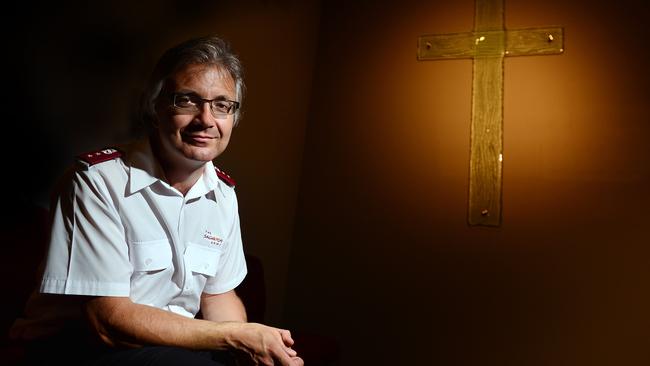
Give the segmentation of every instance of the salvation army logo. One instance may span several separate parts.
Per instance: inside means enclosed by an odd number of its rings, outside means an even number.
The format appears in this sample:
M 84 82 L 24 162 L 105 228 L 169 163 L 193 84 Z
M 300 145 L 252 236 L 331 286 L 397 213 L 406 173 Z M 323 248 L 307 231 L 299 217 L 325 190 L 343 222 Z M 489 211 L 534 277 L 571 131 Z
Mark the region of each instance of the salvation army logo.
M 204 234 L 203 235 L 203 239 L 205 239 L 210 242 L 210 244 L 219 246 L 220 245 L 223 243 L 223 239 L 222 239 L 215 235 L 210 232 L 211 231 L 205 230 Z

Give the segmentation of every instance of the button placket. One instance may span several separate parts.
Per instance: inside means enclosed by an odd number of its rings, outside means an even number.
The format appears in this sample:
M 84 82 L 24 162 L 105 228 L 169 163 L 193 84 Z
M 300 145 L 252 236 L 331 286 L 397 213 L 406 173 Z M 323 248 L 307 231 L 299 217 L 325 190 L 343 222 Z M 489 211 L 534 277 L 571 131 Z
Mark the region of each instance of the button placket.
M 185 216 L 186 199 L 184 198 L 181 205 L 180 210 L 178 217 L 177 236 L 178 234 L 179 241 L 183 243 L 183 254 L 187 248 L 187 243 L 184 239 L 183 233 L 185 226 L 184 224 Z M 190 292 L 192 288 L 190 284 L 192 279 L 192 275 L 189 263 L 187 262 L 187 258 L 183 255 L 182 260 L 184 265 L 183 272 L 184 273 L 183 280 L 182 294 L 186 294 Z

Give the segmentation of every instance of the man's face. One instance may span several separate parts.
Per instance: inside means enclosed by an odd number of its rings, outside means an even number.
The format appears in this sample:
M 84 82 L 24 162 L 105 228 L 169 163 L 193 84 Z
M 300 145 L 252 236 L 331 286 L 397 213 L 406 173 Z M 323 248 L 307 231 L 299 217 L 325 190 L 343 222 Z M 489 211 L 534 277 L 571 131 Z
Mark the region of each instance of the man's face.
M 167 81 L 156 104 L 156 110 L 159 120 L 158 135 L 164 158 L 176 162 L 182 161 L 189 164 L 213 160 L 225 150 L 228 144 L 234 123 L 234 114 L 228 114 L 215 117 L 212 113 L 210 103 L 202 103 L 198 98 L 236 101 L 235 83 L 231 76 L 220 67 L 204 65 L 189 65 L 172 74 Z M 197 104 L 198 110 L 191 112 L 173 106 L 173 93 L 187 95 L 200 101 Z

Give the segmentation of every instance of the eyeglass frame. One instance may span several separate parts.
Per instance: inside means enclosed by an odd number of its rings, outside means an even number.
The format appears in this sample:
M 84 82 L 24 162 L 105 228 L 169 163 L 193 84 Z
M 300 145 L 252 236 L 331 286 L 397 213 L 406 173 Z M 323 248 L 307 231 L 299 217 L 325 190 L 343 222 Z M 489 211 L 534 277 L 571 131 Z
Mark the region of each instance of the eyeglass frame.
M 172 105 L 176 109 L 195 112 L 195 113 L 200 111 L 199 103 L 202 107 L 202 103 L 208 103 L 210 106 L 211 115 L 216 118 L 222 118 L 228 115 L 232 115 L 236 113 L 239 108 L 240 104 L 238 101 L 229 100 L 222 97 L 218 97 L 213 99 L 206 99 L 201 97 L 194 93 L 171 93 Z M 193 107 L 183 107 L 178 105 L 176 100 L 178 96 L 187 97 L 195 104 Z M 230 105 L 227 112 L 215 112 L 214 107 L 215 106 L 214 102 L 225 102 L 230 103 Z

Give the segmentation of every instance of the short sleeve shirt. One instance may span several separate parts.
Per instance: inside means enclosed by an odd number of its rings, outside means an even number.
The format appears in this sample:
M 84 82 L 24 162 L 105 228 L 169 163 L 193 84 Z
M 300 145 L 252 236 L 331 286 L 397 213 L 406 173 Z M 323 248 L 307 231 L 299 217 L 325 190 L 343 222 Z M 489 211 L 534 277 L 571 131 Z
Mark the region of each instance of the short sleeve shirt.
M 212 162 L 206 162 L 202 175 L 185 196 L 165 182 L 147 141 L 140 141 L 124 148 L 122 157 L 73 170 L 53 209 L 52 237 L 40 290 L 44 293 L 79 295 L 129 297 L 133 302 L 153 306 L 193 318 L 198 311 L 202 292 L 214 294 L 226 292 L 235 288 L 247 274 L 241 238 L 237 201 L 234 189 L 219 179 Z

